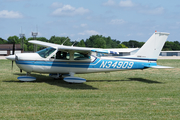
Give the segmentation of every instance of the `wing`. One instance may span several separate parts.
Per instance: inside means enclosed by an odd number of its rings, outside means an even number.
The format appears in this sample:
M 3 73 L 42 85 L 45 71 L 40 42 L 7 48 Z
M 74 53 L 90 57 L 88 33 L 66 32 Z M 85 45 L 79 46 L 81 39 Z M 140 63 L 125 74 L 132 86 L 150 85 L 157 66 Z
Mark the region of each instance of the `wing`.
M 69 51 L 84 52 L 96 52 L 110 54 L 108 53 L 113 54 L 119 54 L 119 52 L 130 52 L 135 50 L 139 48 L 132 48 L 134 49 L 130 48 L 126 48 L 114 49 L 106 49 L 94 48 L 82 47 L 68 46 L 55 44 L 46 42 L 39 41 L 35 40 L 30 40 L 32 41 L 27 41 L 30 43 L 43 46 L 48 47 L 58 48 L 60 50 L 65 51 Z
M 30 40 L 32 41 L 27 41 L 30 43 L 43 46 L 48 47 L 58 48 L 59 50 L 66 51 L 70 51 L 85 52 L 91 52 L 92 48 L 80 47 L 68 46 L 55 44 L 53 43 L 44 42 L 35 40 Z

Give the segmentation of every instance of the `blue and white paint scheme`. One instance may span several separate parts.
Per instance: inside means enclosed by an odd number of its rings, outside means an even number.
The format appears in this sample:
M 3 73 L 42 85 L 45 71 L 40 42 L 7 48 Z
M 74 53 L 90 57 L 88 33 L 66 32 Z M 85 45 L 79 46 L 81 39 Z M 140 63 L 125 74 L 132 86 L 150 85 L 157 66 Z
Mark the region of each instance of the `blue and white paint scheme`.
M 27 72 L 29 76 L 30 72 L 45 73 L 50 74 L 50 76 L 58 78 L 59 77 L 63 77 L 64 81 L 72 83 L 82 83 L 86 81 L 84 78 L 74 77 L 74 74 L 88 73 L 99 72 L 105 72 L 125 70 L 145 69 L 148 68 L 172 68 L 170 67 L 162 66 L 158 66 L 156 62 L 162 48 L 169 34 L 170 33 L 155 32 L 148 40 L 134 55 L 114 57 L 99 57 L 95 54 L 100 53 L 115 54 L 119 54 L 119 52 L 128 50 L 128 48 L 120 49 L 103 49 L 93 48 L 79 47 L 59 45 L 51 43 L 43 42 L 35 40 L 29 41 L 31 43 L 47 47 L 47 48 L 39 51 L 35 53 L 24 53 L 13 55 L 7 56 L 9 57 L 5 57 L 10 60 L 14 60 L 19 68 Z M 28 81 L 24 77 L 20 77 L 22 81 Z

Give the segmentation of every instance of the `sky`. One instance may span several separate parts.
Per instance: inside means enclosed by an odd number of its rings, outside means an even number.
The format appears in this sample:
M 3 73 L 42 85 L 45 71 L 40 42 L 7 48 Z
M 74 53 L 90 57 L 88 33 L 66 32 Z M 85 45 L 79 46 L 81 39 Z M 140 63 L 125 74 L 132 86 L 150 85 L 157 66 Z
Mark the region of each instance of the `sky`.
M 167 41 L 179 41 L 180 27 L 180 0 L 139 0 L 0 0 L 0 38 L 6 39 L 10 36 L 19 36 L 20 33 L 24 33 L 27 38 L 31 37 L 31 32 L 38 32 L 38 37 L 45 37 L 49 40 L 51 36 L 68 37 L 73 41 L 77 40 L 78 41 L 82 39 L 86 40 L 93 35 L 101 35 L 106 37 L 110 36 L 113 40 L 114 39 L 121 41 L 137 40 L 138 41 L 143 42 L 147 41 L 150 36 L 156 31 L 161 32 L 166 32 L 170 33 Z

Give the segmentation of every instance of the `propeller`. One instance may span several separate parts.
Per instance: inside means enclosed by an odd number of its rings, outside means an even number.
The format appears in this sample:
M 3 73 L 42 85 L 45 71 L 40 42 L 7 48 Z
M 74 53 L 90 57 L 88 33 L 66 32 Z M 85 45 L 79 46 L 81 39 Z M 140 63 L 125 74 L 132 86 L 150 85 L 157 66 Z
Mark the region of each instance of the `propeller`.
M 13 42 L 12 55 L 16 54 L 15 53 L 15 41 L 13 41 Z M 14 60 L 12 60 L 12 69 L 13 71 L 13 66 Z M 20 69 L 21 74 L 22 73 L 22 69 Z M 9 57 L 9 59 L 10 59 L 10 58 Z
M 15 41 L 13 41 L 13 46 L 12 53 L 14 56 L 15 50 Z M 12 70 L 13 68 L 13 60 L 12 62 Z

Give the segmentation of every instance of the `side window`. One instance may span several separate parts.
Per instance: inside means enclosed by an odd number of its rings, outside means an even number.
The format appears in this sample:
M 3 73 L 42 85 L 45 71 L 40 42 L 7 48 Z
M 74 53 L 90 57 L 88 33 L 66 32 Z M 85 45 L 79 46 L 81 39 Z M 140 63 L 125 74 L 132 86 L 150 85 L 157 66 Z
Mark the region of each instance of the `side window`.
M 79 53 L 75 52 L 74 55 L 74 60 L 90 60 L 91 57 L 87 54 L 81 53 Z
M 58 51 L 56 54 L 56 59 L 69 60 L 69 53 L 68 52 Z

